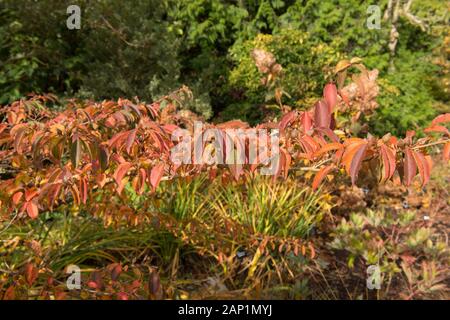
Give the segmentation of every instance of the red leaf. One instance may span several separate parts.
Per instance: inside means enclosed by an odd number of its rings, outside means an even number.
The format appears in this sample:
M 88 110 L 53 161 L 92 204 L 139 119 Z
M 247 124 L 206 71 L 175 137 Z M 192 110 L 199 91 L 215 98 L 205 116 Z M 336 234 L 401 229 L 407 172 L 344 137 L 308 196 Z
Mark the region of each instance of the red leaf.
M 314 129 L 322 134 L 326 135 L 330 140 L 335 142 L 339 142 L 339 137 L 329 128 L 322 127 Z
M 315 125 L 317 127 L 323 127 L 328 128 L 330 127 L 331 119 L 331 114 L 327 105 L 324 101 L 321 100 L 316 103 L 314 111 L 314 115 Z
M 124 162 L 124 163 L 119 164 L 114 174 L 114 178 L 117 184 L 120 185 L 122 182 L 123 177 L 124 177 L 132 166 L 132 164 L 128 162 Z
M 38 190 L 36 189 L 27 189 L 25 192 L 25 199 L 27 202 L 32 200 L 38 193 Z
M 28 216 L 32 219 L 36 219 L 37 218 L 39 213 L 38 208 L 35 202 L 31 201 L 26 203 L 26 208 Z
M 38 276 L 38 270 L 30 263 L 28 263 L 25 267 L 25 278 L 28 285 L 30 286 L 34 283 Z
M 52 210 L 54 202 L 57 200 L 59 193 L 63 184 L 61 183 L 56 183 L 51 189 L 52 193 L 50 195 L 49 200 L 50 207 Z M 50 193 L 50 191 L 48 192 Z
M 165 124 L 162 128 L 170 134 L 171 134 L 176 130 L 180 128 L 176 125 L 172 124 Z
M 303 128 L 304 128 L 304 132 L 306 133 L 311 130 L 312 126 L 312 119 L 309 113 L 307 112 L 303 112 L 302 115 L 301 119 Z
M 286 113 L 282 118 L 279 123 L 279 127 L 281 131 L 285 131 L 283 130 L 294 120 L 296 116 L 296 112 L 295 111 L 291 111 L 291 112 Z
M 159 164 L 157 165 L 151 169 L 150 178 L 150 184 L 152 185 L 153 189 L 153 191 L 155 191 L 160 181 L 163 176 L 164 172 L 164 164 Z
M 429 182 L 431 170 L 430 164 L 422 153 L 414 151 L 411 150 L 413 156 L 418 168 L 419 173 L 421 177 L 422 182 L 422 186 L 423 186 Z
M 102 276 L 99 271 L 94 271 L 91 275 L 91 279 L 88 283 L 88 286 L 94 289 L 100 289 L 100 291 L 103 287 L 103 281 Z
M 132 130 L 131 130 L 127 138 L 126 143 L 126 150 L 129 155 L 131 150 L 131 149 L 136 138 L 136 137 L 137 130 L 136 129 Z
M 357 179 L 358 173 L 361 167 L 362 162 L 364 158 L 368 144 L 364 143 L 358 147 L 351 162 L 350 169 L 350 174 L 352 182 L 352 184 L 355 184 Z
M 381 181 L 384 182 L 390 179 L 393 175 L 395 171 L 396 164 L 395 163 L 395 155 L 394 151 L 390 148 L 383 144 L 380 147 L 380 151 L 381 159 L 383 163 L 383 172 Z
M 128 296 L 127 294 L 123 292 L 119 292 L 117 295 L 118 299 L 121 300 L 128 300 Z
M 417 166 L 411 149 L 406 147 L 405 151 L 404 168 L 404 181 L 406 186 L 410 185 L 417 171 Z
M 330 83 L 325 86 L 323 94 L 325 100 L 329 108 L 329 112 L 332 113 L 335 106 L 337 102 L 337 89 L 334 83 Z
M 323 180 L 334 167 L 334 165 L 330 165 L 328 166 L 322 167 L 319 171 L 314 177 L 312 186 L 313 190 L 316 190 Z

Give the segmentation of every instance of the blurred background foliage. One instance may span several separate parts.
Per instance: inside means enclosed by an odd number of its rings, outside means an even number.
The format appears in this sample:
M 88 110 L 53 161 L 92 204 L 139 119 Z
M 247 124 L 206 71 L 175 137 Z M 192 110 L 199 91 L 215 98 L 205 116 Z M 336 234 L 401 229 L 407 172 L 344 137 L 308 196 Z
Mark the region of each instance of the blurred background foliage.
M 193 91 L 195 98 L 193 109 L 207 118 L 222 121 L 238 118 L 255 123 L 264 116 L 264 105 L 270 105 L 272 98 L 260 81 L 261 77 L 250 56 L 252 48 L 265 49 L 273 53 L 283 68 L 282 86 L 286 93 L 282 102 L 297 108 L 306 108 L 321 94 L 322 86 L 332 78 L 332 67 L 342 58 L 360 57 L 368 67 L 380 69 L 379 83 L 382 88 L 378 101 L 380 105 L 370 123 L 371 131 L 379 135 L 388 131 L 394 134 L 403 134 L 406 129 L 421 126 L 437 113 L 449 111 L 449 52 L 448 1 L 440 0 L 413 1 L 409 11 L 422 22 L 425 28 L 401 15 L 395 25 L 399 35 L 394 57 L 389 51 L 391 21 L 382 19 L 380 29 L 370 30 L 365 26 L 371 1 L 349 0 L 325 0 L 317 1 L 295 0 L 143 0 L 132 1 L 110 0 L 89 1 L 13 0 L 0 0 L 0 103 L 5 104 L 33 92 L 37 93 L 52 92 L 60 96 L 97 99 L 138 96 L 142 100 L 152 100 L 186 83 Z M 67 7 L 72 4 L 78 4 L 82 11 L 80 30 L 68 30 L 66 26 Z M 383 15 L 388 5 L 388 0 L 377 1 Z

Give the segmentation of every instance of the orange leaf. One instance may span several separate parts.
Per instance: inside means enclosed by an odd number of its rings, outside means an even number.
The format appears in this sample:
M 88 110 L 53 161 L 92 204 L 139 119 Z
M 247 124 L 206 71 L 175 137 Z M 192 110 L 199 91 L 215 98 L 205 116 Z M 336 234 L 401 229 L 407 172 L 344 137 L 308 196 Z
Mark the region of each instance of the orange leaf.
M 450 133 L 446 127 L 439 125 L 434 125 L 430 127 L 429 127 L 424 130 L 424 132 L 428 133 L 429 132 L 436 132 L 443 133 L 447 135 L 450 135 Z
M 342 149 L 343 147 L 342 143 L 334 142 L 325 145 L 318 151 L 314 153 L 314 156 L 317 157 L 321 155 L 330 151 L 335 150 Z
M 36 219 L 37 218 L 39 213 L 38 208 L 35 202 L 31 201 L 26 203 L 26 208 L 28 216 L 32 219 Z
M 16 206 L 19 202 L 23 195 L 23 192 L 17 192 L 13 195 L 12 199 L 12 203 Z
M 308 246 L 310 250 L 310 258 L 313 259 L 314 259 L 315 255 L 315 251 L 314 246 L 310 243 L 308 243 Z
M 362 145 L 367 144 L 367 142 L 363 139 L 353 140 L 355 141 L 351 144 L 347 144 L 345 151 L 342 157 L 342 163 L 345 167 L 348 174 L 350 174 L 350 172 L 351 164 L 355 154 Z M 347 141 L 343 143 L 345 146 Z
M 74 200 L 74 203 L 78 205 L 81 203 L 80 192 L 78 188 L 75 184 L 69 186 L 70 189 Z
M 450 159 L 450 142 L 449 142 L 445 144 L 443 151 L 443 156 L 444 160 L 445 160 L 449 161 Z
M 358 174 L 359 171 L 367 149 L 368 144 L 364 143 L 358 147 L 351 161 L 350 170 L 350 174 L 352 182 L 353 185 L 354 183 L 355 185 Z
M 86 204 L 88 195 L 88 188 L 86 178 L 81 178 L 79 182 L 79 188 L 81 195 L 81 202 L 84 204 Z
M 334 165 L 330 165 L 328 166 L 322 167 L 319 171 L 314 177 L 312 186 L 313 190 L 316 190 L 323 180 L 327 175 L 334 167 Z
M 450 113 L 446 113 L 438 116 L 432 121 L 432 124 L 433 126 L 439 123 L 443 123 L 450 122 Z

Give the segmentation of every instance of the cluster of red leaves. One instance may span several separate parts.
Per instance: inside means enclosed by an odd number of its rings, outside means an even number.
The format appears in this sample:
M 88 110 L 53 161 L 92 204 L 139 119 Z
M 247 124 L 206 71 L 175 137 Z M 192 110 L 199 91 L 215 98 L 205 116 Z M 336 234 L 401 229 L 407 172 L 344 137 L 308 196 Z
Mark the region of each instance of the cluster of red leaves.
M 80 299 L 95 299 L 108 300 L 115 299 L 119 300 L 140 299 L 162 299 L 164 294 L 159 274 L 155 269 L 150 270 L 146 272 L 137 267 L 131 267 L 117 263 L 112 263 L 104 268 L 80 275 L 81 284 L 80 289 L 68 290 L 66 281 L 68 277 L 68 273 L 63 273 L 58 279 L 51 275 L 46 268 L 39 268 L 36 264 L 29 262 L 22 269 L 10 275 L 11 280 L 7 286 L 3 287 L 5 283 L 0 283 L 0 292 L 3 292 L 2 300 L 10 300 L 36 298 L 49 300 L 53 299 L 58 300 L 66 300 L 71 298 Z M 23 288 L 33 289 L 35 290 L 22 290 Z
M 176 144 L 171 138 L 171 133 L 179 127 L 187 128 L 190 120 L 176 114 L 161 117 L 160 102 L 148 104 L 121 99 L 81 105 L 74 103 L 62 112 L 50 111 L 42 106 L 48 97 L 35 97 L 30 100 L 20 100 L 0 110 L 0 163 L 13 173 L 0 181 L 0 202 L 12 212 L 17 209 L 20 216 L 26 214 L 35 219 L 40 211 L 50 210 L 64 202 L 73 202 L 78 205 L 87 203 L 99 189 L 120 195 L 129 181 L 138 194 L 155 191 L 162 179 L 169 180 L 176 176 L 191 176 L 208 170 L 211 177 L 238 179 L 242 176 L 257 169 L 258 165 L 248 163 L 241 166 L 232 165 L 216 166 L 187 164 L 175 165 L 170 161 L 171 150 Z M 450 122 L 450 114 L 439 115 L 424 132 L 429 135 L 416 140 L 414 131 L 408 132 L 405 138 L 399 139 L 388 134 L 380 139 L 370 136 L 363 138 L 352 137 L 335 128 L 335 109 L 338 102 L 347 100 L 332 82 L 324 89 L 323 98 L 309 111 L 292 111 L 284 114 L 280 120 L 259 124 L 257 128 L 278 129 L 280 138 L 280 158 L 274 179 L 287 175 L 289 171 L 299 166 L 308 165 L 311 170 L 318 171 L 312 183 L 315 190 L 332 170 L 343 168 L 355 184 L 363 162 L 376 160 L 379 165 L 381 183 L 392 179 L 409 185 L 418 172 L 424 185 L 428 182 L 432 165 L 431 157 L 425 153 L 427 147 L 444 143 L 444 158 L 448 160 L 450 151 L 449 132 L 444 124 Z M 248 124 L 237 120 L 217 125 L 205 124 L 204 129 L 214 128 L 221 130 L 232 128 L 249 128 Z M 114 205 L 106 200 L 103 206 Z

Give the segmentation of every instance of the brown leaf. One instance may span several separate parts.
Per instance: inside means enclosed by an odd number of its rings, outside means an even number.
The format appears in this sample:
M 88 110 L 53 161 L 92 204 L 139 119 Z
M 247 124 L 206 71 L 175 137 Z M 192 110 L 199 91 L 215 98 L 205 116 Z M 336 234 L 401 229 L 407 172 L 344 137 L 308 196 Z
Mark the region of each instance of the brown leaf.
M 341 72 L 345 70 L 349 67 L 351 66 L 351 62 L 347 60 L 342 60 L 340 61 L 339 61 L 335 68 L 335 73 L 337 73 Z
M 76 205 L 79 205 L 81 202 L 80 192 L 76 184 L 73 184 L 69 186 L 71 193 L 73 197 L 73 200 Z
M 118 263 L 112 268 L 111 273 L 111 279 L 116 282 L 122 272 L 122 267 L 120 263 Z
M 108 168 L 109 162 L 109 155 L 108 151 L 105 146 L 101 146 L 99 150 L 99 160 L 102 171 L 104 171 Z
M 75 168 L 79 166 L 78 165 L 81 159 L 81 143 L 80 139 L 74 139 L 76 140 L 72 142 L 71 149 L 71 155 L 70 153 L 72 163 Z
M 152 271 L 150 275 L 148 284 L 148 288 L 151 295 L 157 298 L 160 298 L 162 293 L 160 281 L 160 278 L 157 272 L 156 271 Z

